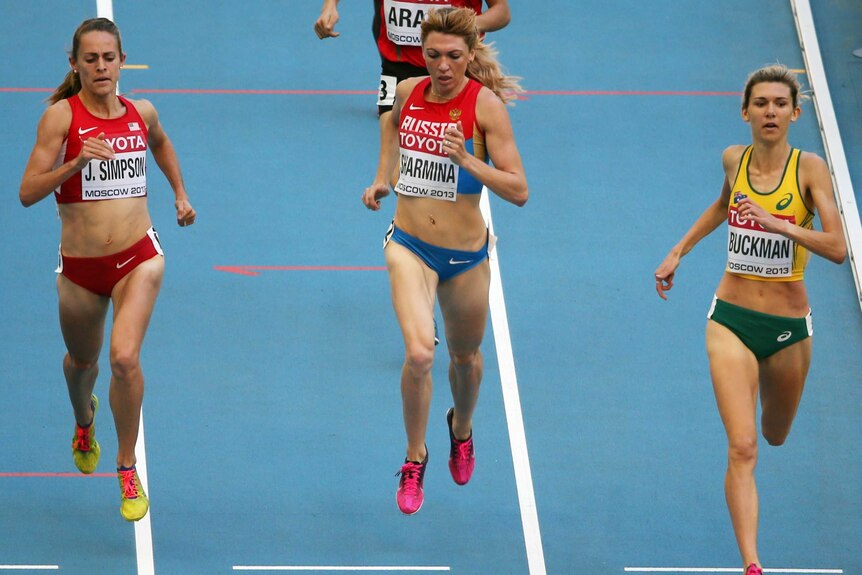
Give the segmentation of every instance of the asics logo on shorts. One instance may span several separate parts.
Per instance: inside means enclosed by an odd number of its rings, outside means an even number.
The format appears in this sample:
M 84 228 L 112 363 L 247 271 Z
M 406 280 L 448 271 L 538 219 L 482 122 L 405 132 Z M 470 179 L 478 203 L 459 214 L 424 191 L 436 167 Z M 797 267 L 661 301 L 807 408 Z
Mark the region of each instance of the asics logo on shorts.
M 776 341 L 781 342 L 783 342 L 787 340 L 792 336 L 792 332 L 790 331 L 786 331 L 784 332 L 778 336 Z

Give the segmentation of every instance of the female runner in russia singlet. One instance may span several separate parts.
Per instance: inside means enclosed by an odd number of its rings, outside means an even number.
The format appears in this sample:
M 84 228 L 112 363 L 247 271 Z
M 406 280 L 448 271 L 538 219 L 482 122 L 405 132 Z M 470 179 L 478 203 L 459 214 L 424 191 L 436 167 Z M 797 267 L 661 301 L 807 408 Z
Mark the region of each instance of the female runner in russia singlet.
M 471 79 L 458 96 L 444 103 L 429 102 L 423 96 L 431 80 L 429 76 L 418 83 L 402 107 L 399 126 L 400 168 L 395 191 L 402 195 L 456 201 L 458 194 L 479 194 L 482 190 L 481 182 L 452 162 L 442 148 L 446 128 L 461 122 L 467 151 L 487 163 L 483 132 L 475 127 L 475 113 L 476 99 L 483 85 Z

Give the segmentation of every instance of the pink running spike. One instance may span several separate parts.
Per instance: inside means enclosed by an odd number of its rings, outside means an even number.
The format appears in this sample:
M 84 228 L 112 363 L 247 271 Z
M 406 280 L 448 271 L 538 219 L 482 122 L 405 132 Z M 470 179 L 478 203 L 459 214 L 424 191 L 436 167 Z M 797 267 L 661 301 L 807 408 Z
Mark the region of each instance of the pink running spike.
M 424 475 L 428 459 L 427 454 L 424 461 L 420 463 L 406 460 L 401 469 L 396 475 L 400 475 L 401 477 L 396 495 L 397 504 L 402 513 L 409 515 L 415 514 L 422 506 L 424 499 L 423 487 Z
M 456 484 L 461 485 L 468 483 L 472 475 L 475 465 L 474 447 L 472 433 L 469 439 L 463 441 L 456 439 L 452 430 L 452 421 L 454 413 L 454 408 L 450 408 L 447 413 L 447 424 L 449 429 L 450 447 L 449 467 L 452 477 Z

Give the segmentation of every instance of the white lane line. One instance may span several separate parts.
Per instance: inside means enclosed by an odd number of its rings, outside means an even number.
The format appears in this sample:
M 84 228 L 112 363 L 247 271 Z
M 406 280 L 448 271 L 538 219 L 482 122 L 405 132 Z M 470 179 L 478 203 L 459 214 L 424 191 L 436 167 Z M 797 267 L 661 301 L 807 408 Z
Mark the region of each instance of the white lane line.
M 140 520 L 134 523 L 138 575 L 155 575 L 151 522 L 152 509 Z M 141 410 L 138 439 L 136 447 L 136 468 L 145 492 L 151 497 L 148 481 L 144 428 L 144 417 L 143 410 Z
M 106 18 L 114 22 L 112 0 L 96 0 L 97 8 L 97 16 L 102 18 Z
M 848 257 L 856 286 L 858 301 L 862 309 L 862 227 L 849 170 L 824 68 L 809 0 L 790 0 L 810 84 L 813 91 L 813 98 L 828 163 L 832 173 L 834 193 L 843 224 L 848 250 Z
M 546 569 L 537 510 L 517 381 L 499 265 L 499 251 L 495 248 L 489 256 L 491 271 L 491 280 L 489 294 L 489 302 L 509 435 L 528 563 L 529 575 L 546 575 Z M 489 230 L 493 234 L 494 230 L 491 215 L 488 190 L 484 187 L 479 205 Z
M 152 510 L 150 510 L 145 517 L 135 523 L 136 560 L 138 575 L 155 575 L 152 539 L 151 518 Z M 144 491 L 150 496 L 147 472 L 143 410 L 141 410 L 139 426 L 138 440 L 136 446 L 136 468 Z M 97 0 L 97 16 L 114 21 L 112 0 Z

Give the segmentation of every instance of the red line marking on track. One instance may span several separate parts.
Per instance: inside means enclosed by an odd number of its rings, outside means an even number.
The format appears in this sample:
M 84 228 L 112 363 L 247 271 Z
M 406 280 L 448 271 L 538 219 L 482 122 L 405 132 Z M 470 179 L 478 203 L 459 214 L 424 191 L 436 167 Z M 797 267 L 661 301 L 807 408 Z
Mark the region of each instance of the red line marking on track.
M 137 93 L 144 94 L 177 94 L 224 95 L 375 95 L 377 91 L 365 90 L 309 90 L 287 89 L 149 89 L 142 88 L 129 90 L 131 94 Z M 739 97 L 742 92 L 710 91 L 639 91 L 587 90 L 533 90 L 524 92 L 521 96 L 522 100 L 531 96 L 693 96 L 697 97 L 710 96 L 726 96 Z M 54 88 L 30 88 L 0 87 L 0 92 L 52 92 Z
M 132 89 L 131 93 L 156 93 L 179 94 L 222 94 L 245 95 L 366 95 L 377 94 L 377 91 L 361 90 L 325 90 L 271 89 L 164 89 Z
M 115 478 L 117 474 L 109 473 L 100 473 L 86 474 L 71 472 L 0 472 L 0 477 L 24 478 L 37 477 L 74 477 L 78 478 L 99 477 L 110 477 Z
M 223 94 L 246 95 L 367 95 L 377 94 L 377 91 L 359 90 L 254 90 L 206 89 L 135 89 L 131 92 L 146 93 L 194 94 Z M 537 96 L 730 96 L 739 97 L 741 92 L 701 91 L 636 91 L 568 90 L 536 90 L 523 92 L 522 97 Z
M 526 91 L 524 94 L 528 96 L 532 95 L 547 96 L 614 96 L 618 95 L 625 96 L 732 96 L 737 97 L 741 96 L 741 92 L 707 91 L 611 91 L 581 90 L 577 91 L 555 90 L 543 90 L 539 91 Z
M 238 266 L 214 266 L 214 270 L 241 275 L 252 276 L 258 276 L 260 271 L 386 271 L 386 266 L 245 266 L 242 265 Z

